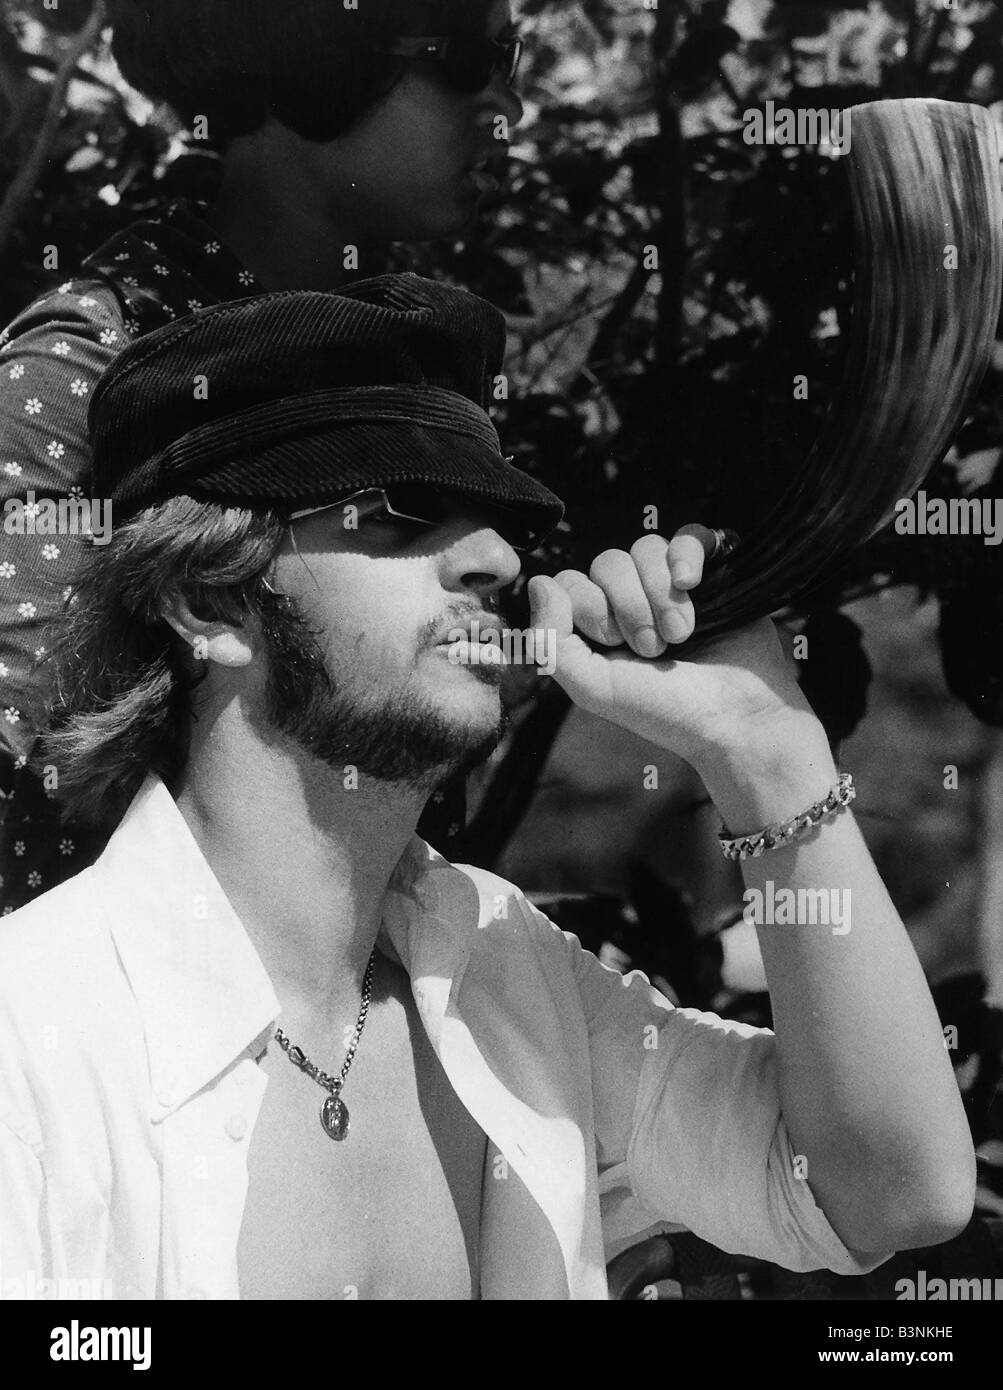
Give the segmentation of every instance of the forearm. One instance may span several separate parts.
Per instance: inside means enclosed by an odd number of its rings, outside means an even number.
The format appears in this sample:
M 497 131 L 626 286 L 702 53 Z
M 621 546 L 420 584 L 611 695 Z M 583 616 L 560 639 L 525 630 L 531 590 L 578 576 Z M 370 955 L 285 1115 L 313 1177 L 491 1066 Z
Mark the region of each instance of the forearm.
M 797 844 L 742 862 L 746 886 L 762 893 L 764 909 L 785 889 L 793 890 L 801 919 L 790 924 L 756 920 L 774 1013 L 782 1110 L 796 1152 L 806 1160 L 801 1170 L 837 1232 L 851 1248 L 870 1249 L 933 1242 L 963 1223 L 971 1205 L 975 1165 L 967 1123 L 932 999 L 904 927 L 878 875 L 851 812 L 842 811 Z M 806 706 L 778 719 L 771 729 L 758 731 L 740 750 L 717 749 L 698 769 L 726 824 L 737 835 L 786 819 L 826 795 L 838 776 L 822 728 Z M 829 923 L 809 918 L 826 902 L 833 908 Z M 803 894 L 798 905 L 797 890 L 826 890 L 825 896 Z M 750 913 L 761 919 L 759 899 L 751 900 Z

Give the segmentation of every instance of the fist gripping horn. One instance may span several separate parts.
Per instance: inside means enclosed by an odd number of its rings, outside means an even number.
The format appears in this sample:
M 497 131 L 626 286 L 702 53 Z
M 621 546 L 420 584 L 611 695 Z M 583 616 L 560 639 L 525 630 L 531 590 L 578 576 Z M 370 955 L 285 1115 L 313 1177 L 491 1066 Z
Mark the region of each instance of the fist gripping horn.
M 897 500 L 910 496 L 943 456 L 988 365 L 997 327 L 1003 283 L 1003 213 L 1001 207 L 999 150 L 992 118 L 980 107 L 931 99 L 884 100 L 850 108 L 852 140 L 847 156 L 855 226 L 855 296 L 846 370 L 820 435 L 798 477 L 727 562 L 707 576 L 696 596 L 696 641 L 759 619 L 809 594 L 847 555 L 892 521 Z

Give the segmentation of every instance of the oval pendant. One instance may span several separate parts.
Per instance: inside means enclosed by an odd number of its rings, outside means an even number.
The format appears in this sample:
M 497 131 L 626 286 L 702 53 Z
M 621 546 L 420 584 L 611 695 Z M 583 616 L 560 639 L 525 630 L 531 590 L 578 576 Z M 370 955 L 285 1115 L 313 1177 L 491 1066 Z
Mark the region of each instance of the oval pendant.
M 343 1101 L 337 1095 L 330 1095 L 325 1101 L 320 1114 L 321 1124 L 328 1136 L 334 1140 L 341 1141 L 346 1137 L 349 1129 L 349 1113 Z

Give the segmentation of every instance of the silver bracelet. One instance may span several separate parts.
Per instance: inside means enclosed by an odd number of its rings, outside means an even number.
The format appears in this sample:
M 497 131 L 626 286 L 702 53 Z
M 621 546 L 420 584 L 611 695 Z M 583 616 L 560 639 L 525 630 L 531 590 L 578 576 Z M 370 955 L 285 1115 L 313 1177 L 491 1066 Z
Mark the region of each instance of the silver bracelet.
M 842 773 L 837 784 L 825 798 L 786 822 L 773 824 L 754 834 L 733 838 L 727 827 L 723 825 L 718 837 L 724 857 L 730 860 L 742 860 L 759 857 L 767 851 L 785 847 L 800 840 L 813 828 L 827 818 L 832 818 L 851 803 L 857 794 L 850 774 Z

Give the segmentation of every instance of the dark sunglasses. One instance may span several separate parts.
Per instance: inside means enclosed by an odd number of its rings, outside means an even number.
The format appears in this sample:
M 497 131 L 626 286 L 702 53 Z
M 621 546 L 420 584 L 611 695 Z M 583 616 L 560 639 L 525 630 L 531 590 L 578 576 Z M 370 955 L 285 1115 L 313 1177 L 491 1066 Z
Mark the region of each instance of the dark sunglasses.
M 358 508 L 358 523 L 390 524 L 401 521 L 433 527 L 441 526 L 456 515 L 464 500 L 457 495 L 440 493 L 418 485 L 398 484 L 383 488 L 366 488 L 331 503 L 294 512 L 288 517 L 289 521 L 295 521 L 321 512 L 353 505 Z M 520 513 L 495 502 L 472 500 L 472 504 L 489 518 L 493 527 L 503 539 L 517 551 L 532 551 L 540 542 L 547 531 L 532 528 Z
M 525 41 L 519 37 L 497 40 L 482 36 L 455 35 L 451 36 L 401 38 L 383 51 L 389 55 L 439 63 L 441 77 L 452 90 L 467 93 L 479 93 L 488 87 L 496 74 L 500 73 L 508 86 L 514 84 L 525 48 Z

